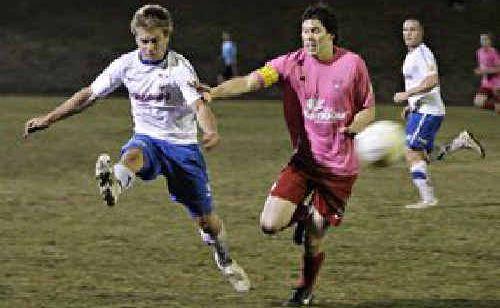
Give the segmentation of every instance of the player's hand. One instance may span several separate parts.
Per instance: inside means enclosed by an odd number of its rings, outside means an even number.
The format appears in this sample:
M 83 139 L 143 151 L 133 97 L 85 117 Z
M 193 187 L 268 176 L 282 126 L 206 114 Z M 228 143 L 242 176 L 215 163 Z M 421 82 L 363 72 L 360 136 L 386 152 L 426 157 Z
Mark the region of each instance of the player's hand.
M 209 151 L 215 147 L 216 146 L 217 146 L 220 141 L 220 135 L 216 132 L 212 132 L 208 133 L 203 133 L 202 142 L 204 148 L 208 151 Z
M 187 83 L 192 87 L 195 88 L 197 92 L 201 94 L 203 96 L 203 100 L 206 102 L 211 102 L 212 100 L 212 98 L 210 94 L 211 87 L 209 85 L 201 83 L 198 80 Z
M 406 106 L 402 111 L 400 115 L 402 119 L 402 120 L 406 120 L 407 117 L 411 110 L 410 106 Z
M 41 117 L 36 117 L 29 120 L 25 123 L 25 125 L 23 137 L 27 139 L 29 135 L 37 131 L 43 130 L 49 127 L 50 123 L 49 119 L 45 116 L 39 116 Z
M 398 92 L 394 94 L 393 101 L 396 103 L 400 103 L 404 102 L 408 100 L 409 96 L 407 93 L 408 92 Z
M 340 128 L 339 127 L 339 132 L 347 134 L 351 133 L 350 132 L 349 127 L 345 126 Z
M 483 73 L 481 69 L 479 68 L 475 68 L 474 71 L 475 74 L 478 75 L 482 75 Z
M 356 132 L 351 131 L 350 127 L 349 126 L 346 126 L 339 128 L 339 132 L 345 134 L 347 136 L 352 138 L 353 137 L 356 135 Z

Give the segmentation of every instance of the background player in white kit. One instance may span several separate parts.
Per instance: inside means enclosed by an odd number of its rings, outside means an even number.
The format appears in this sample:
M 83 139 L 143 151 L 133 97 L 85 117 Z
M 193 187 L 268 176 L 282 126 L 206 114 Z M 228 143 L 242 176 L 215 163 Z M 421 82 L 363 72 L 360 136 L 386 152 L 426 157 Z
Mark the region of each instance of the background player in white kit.
M 108 154 L 100 154 L 96 164 L 96 176 L 101 196 L 109 206 L 114 205 L 123 191 L 131 187 L 136 176 L 144 180 L 151 180 L 162 174 L 167 178 L 169 191 L 172 199 L 183 204 L 198 223 L 203 241 L 213 248 L 217 266 L 237 291 L 249 291 L 250 283 L 243 269 L 231 258 L 223 237 L 223 223 L 213 211 L 210 191 L 205 163 L 197 139 L 197 121 L 203 133 L 203 144 L 208 150 L 216 145 L 219 139 L 214 115 L 198 93 L 188 83 L 197 80 L 196 74 L 190 63 L 184 57 L 167 48 L 172 30 L 172 21 L 168 10 L 158 5 L 146 5 L 137 10 L 131 22 L 131 30 L 135 37 L 138 49 L 125 54 L 112 62 L 95 80 L 91 85 L 82 89 L 52 111 L 44 115 L 27 120 L 25 127 L 25 137 L 38 130 L 46 129 L 52 124 L 84 109 L 93 104 L 96 99 L 104 97 L 123 84 L 128 89 L 134 123 L 134 134 L 127 144 L 122 147 L 120 163 L 112 165 Z
M 415 204 L 406 205 L 407 208 L 424 208 L 437 205 L 438 201 L 434 194 L 434 190 L 429 178 L 428 163 L 428 155 L 432 151 L 435 137 L 445 114 L 445 108 L 440 91 L 437 63 L 432 52 L 423 42 L 423 27 L 420 21 L 412 17 L 403 22 L 403 38 L 408 50 L 403 66 L 403 74 L 405 82 L 405 91 L 394 94 L 394 102 L 401 103 L 408 100 L 408 105 L 404 110 L 404 116 L 407 120 L 406 131 L 407 152 L 406 159 L 410 169 L 412 180 L 419 192 L 421 200 Z M 445 146 L 442 155 L 464 148 L 474 149 L 484 158 L 484 150 L 477 140 L 467 131 L 462 131 L 449 145 Z

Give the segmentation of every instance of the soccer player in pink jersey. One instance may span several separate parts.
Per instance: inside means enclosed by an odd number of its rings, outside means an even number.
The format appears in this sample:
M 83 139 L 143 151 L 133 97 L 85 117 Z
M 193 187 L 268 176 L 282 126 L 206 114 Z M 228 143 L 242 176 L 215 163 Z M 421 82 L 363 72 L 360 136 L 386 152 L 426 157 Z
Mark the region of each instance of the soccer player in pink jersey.
M 303 14 L 301 32 L 303 47 L 268 61 L 265 65 L 246 76 L 234 78 L 206 91 L 205 96 L 207 100 L 233 96 L 257 90 L 278 83 L 283 89 L 284 113 L 294 152 L 287 166 L 282 170 L 270 191 L 261 214 L 260 224 L 264 233 L 273 234 L 297 223 L 295 242 L 304 245 L 303 264 L 300 281 L 286 304 L 291 306 L 310 305 L 312 298 L 312 289 L 325 255 L 322 245 L 327 229 L 340 224 L 345 211 L 345 205 L 357 176 L 359 167 L 354 148 L 352 136 L 366 127 L 375 117 L 375 102 L 369 75 L 364 61 L 359 55 L 338 46 L 337 21 L 331 7 L 324 4 L 316 4 L 307 8 Z M 310 206 L 303 205 L 306 199 L 310 200 Z
M 474 105 L 480 108 L 489 109 L 493 109 L 498 113 L 500 113 L 500 53 L 493 46 L 492 41 L 493 39 L 491 33 L 480 34 L 480 42 L 481 46 L 476 52 L 478 67 L 474 70 L 475 74 L 481 76 L 481 82 L 480 87 L 474 99 Z

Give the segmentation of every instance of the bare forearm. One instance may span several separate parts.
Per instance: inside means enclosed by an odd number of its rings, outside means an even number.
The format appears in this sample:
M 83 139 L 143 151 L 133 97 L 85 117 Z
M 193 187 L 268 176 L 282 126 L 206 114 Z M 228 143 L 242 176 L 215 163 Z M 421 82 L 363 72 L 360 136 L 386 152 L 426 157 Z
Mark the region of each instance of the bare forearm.
M 226 81 L 215 87 L 210 90 L 210 96 L 214 99 L 220 98 L 231 97 L 257 90 L 261 87 L 257 79 L 250 75 L 242 77 L 236 77 Z
M 80 112 L 94 103 L 90 99 L 92 94 L 90 87 L 86 87 L 75 93 L 72 97 L 68 99 L 60 105 L 46 115 L 49 123 L 53 123 L 72 115 Z
M 423 80 L 419 86 L 410 89 L 406 91 L 409 97 L 410 96 L 421 94 L 428 92 L 433 89 L 433 88 L 439 84 L 439 80 L 437 75 L 432 75 L 427 77 Z
M 485 74 L 493 74 L 500 73 L 500 66 L 495 66 L 497 67 L 487 67 L 486 69 L 486 67 L 482 69 L 482 73 Z
M 196 113 L 198 124 L 201 129 L 204 133 L 216 133 L 217 131 L 217 122 L 215 116 L 210 108 L 207 104 L 200 100 L 200 101 L 197 102 L 197 109 Z
M 353 120 L 349 127 L 348 131 L 351 133 L 358 133 L 360 132 L 372 122 L 375 120 L 375 107 L 370 107 L 368 108 L 363 110 L 359 112 L 355 115 Z

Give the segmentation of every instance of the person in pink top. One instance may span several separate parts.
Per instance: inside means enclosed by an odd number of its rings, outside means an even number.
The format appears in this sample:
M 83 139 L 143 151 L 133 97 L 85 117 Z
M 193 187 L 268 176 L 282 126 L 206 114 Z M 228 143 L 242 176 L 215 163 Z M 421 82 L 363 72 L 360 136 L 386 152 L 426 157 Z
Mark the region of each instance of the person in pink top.
M 312 300 L 312 289 L 325 255 L 322 245 L 327 228 L 340 225 L 345 211 L 345 205 L 357 176 L 359 167 L 352 136 L 366 127 L 375 117 L 374 96 L 369 75 L 364 61 L 359 55 L 338 46 L 337 23 L 332 8 L 324 4 L 316 4 L 308 7 L 303 14 L 301 32 L 303 47 L 269 61 L 265 65 L 246 76 L 233 78 L 213 88 L 205 88 L 204 98 L 208 100 L 229 97 L 261 89 L 278 83 L 283 91 L 284 116 L 290 134 L 293 151 L 290 161 L 282 170 L 270 191 L 261 214 L 260 223 L 263 233 L 273 234 L 296 224 L 294 239 L 296 243 L 304 245 L 303 265 L 299 282 L 286 304 L 292 306 L 309 305 Z
M 480 87 L 474 98 L 474 105 L 481 108 L 488 109 L 493 109 L 498 113 L 500 113 L 500 54 L 493 46 L 492 41 L 493 39 L 491 34 L 480 34 L 480 42 L 481 46 L 476 52 L 478 67 L 474 70 L 475 74 L 481 76 L 481 82 Z

